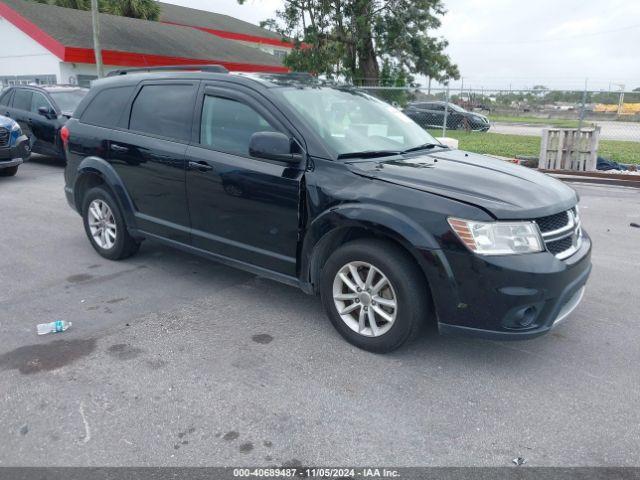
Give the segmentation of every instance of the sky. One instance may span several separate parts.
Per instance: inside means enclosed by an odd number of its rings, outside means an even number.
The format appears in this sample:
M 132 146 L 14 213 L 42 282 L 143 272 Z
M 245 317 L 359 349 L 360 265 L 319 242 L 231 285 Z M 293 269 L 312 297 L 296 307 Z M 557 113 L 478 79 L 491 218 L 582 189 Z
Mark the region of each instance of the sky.
M 460 69 L 465 88 L 530 88 L 537 84 L 552 88 L 582 89 L 586 85 L 591 90 L 619 90 L 624 83 L 627 91 L 640 87 L 640 0 L 443 0 L 447 11 L 441 29 L 434 33 L 445 37 L 450 43 L 447 52 Z M 244 5 L 239 5 L 236 0 L 164 0 L 180 5 L 228 14 L 255 24 L 269 17 L 283 4 L 282 0 L 247 0 Z M 452 84 L 454 89 L 461 86 L 461 80 Z

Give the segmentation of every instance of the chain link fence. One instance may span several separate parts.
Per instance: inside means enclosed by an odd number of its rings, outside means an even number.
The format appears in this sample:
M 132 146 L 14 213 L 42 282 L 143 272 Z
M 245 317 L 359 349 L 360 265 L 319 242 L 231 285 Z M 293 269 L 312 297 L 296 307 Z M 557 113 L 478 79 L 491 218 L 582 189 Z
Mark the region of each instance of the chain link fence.
M 401 110 L 421 126 L 437 137 L 448 137 L 458 140 L 460 149 L 486 154 L 535 162 L 540 154 L 541 141 L 544 129 L 572 129 L 587 132 L 597 128 L 599 133 L 598 155 L 601 159 L 600 164 L 605 168 L 604 159 L 626 165 L 640 165 L 640 92 L 605 92 L 601 91 L 530 89 L 525 90 L 501 89 L 490 90 L 480 89 L 386 87 L 363 87 L 363 91 L 388 103 Z

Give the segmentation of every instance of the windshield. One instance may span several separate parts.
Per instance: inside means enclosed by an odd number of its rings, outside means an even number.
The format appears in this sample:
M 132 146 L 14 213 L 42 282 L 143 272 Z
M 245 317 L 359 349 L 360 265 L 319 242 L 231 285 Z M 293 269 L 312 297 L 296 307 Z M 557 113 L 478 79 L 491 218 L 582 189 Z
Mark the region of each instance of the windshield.
M 455 104 L 451 103 L 450 102 L 449 106 L 452 110 L 463 113 L 464 113 L 468 112 L 463 108 Z
M 359 152 L 384 151 L 404 151 L 427 144 L 438 143 L 432 136 L 397 109 L 369 95 L 356 91 L 331 88 L 286 88 L 278 92 L 291 107 L 307 120 L 316 131 L 339 156 Z
M 69 113 L 73 113 L 78 105 L 87 93 L 87 90 L 79 89 L 78 90 L 64 91 L 50 91 L 49 93 L 58 106 L 62 112 Z

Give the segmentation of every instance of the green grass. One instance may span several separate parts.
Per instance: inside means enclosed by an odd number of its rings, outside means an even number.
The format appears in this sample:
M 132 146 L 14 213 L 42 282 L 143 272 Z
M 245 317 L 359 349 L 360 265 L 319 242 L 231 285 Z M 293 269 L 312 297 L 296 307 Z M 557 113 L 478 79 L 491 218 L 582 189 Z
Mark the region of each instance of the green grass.
M 491 122 L 514 123 L 524 124 L 543 125 L 564 128 L 577 128 L 579 125 L 579 120 L 569 119 L 554 119 L 526 116 L 518 117 L 520 116 L 512 116 L 490 115 L 489 117 Z M 592 125 L 588 122 L 584 122 L 585 126 Z
M 532 136 L 506 135 L 488 132 L 484 133 L 478 132 L 448 131 L 447 136 L 458 139 L 460 149 L 472 152 L 486 154 L 502 156 L 512 158 L 518 155 L 539 156 L 541 138 Z M 640 142 L 615 141 L 611 140 L 600 140 L 599 155 L 622 163 L 631 163 L 640 164 Z M 442 130 L 430 130 L 431 134 L 438 137 L 442 135 Z

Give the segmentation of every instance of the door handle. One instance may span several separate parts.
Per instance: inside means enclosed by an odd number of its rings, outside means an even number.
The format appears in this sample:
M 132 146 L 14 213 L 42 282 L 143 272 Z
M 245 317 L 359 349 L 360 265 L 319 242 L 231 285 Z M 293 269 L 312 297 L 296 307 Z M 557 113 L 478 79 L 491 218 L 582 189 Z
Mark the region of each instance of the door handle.
M 129 152 L 129 148 L 124 146 L 122 146 L 115 144 L 111 144 L 110 147 L 111 150 L 115 152 L 122 153 L 124 153 Z
M 189 161 L 188 164 L 189 169 L 193 170 L 197 170 L 201 172 L 205 172 L 214 170 L 212 166 L 203 161 Z

